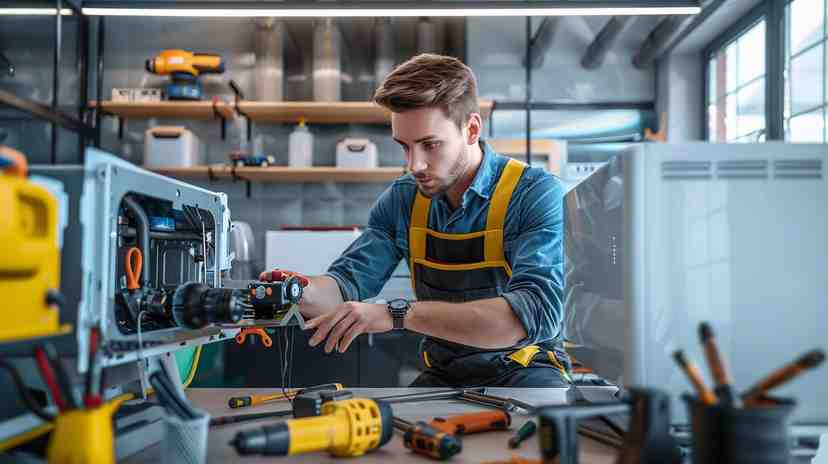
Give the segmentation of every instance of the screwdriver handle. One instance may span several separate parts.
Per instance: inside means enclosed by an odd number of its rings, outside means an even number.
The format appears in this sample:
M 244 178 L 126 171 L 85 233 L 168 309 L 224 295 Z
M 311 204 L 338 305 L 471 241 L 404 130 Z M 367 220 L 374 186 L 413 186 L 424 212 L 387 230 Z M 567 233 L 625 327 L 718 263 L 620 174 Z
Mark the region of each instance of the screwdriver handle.
M 403 430 L 405 430 L 403 438 L 404 446 L 414 452 L 426 456 L 439 460 L 444 460 L 448 459 L 462 451 L 462 444 L 459 438 L 438 430 L 423 422 L 419 422 L 412 424 L 394 418 L 396 427 L 400 428 L 399 423 L 404 423 Z
M 506 411 L 500 410 L 487 411 L 458 415 L 445 418 L 438 417 L 432 420 L 429 425 L 440 431 L 453 435 L 458 435 L 483 432 L 494 430 L 504 430 L 508 429 L 511 423 L 511 417 Z

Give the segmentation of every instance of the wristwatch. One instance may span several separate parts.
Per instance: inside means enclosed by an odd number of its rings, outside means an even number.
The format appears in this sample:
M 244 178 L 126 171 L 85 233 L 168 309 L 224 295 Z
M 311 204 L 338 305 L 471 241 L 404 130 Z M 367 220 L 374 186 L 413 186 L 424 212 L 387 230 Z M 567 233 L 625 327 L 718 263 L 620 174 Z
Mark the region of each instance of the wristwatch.
M 404 330 L 404 319 L 411 307 L 411 305 L 409 301 L 403 298 L 399 298 L 391 300 L 387 304 L 387 308 L 393 320 L 393 330 Z

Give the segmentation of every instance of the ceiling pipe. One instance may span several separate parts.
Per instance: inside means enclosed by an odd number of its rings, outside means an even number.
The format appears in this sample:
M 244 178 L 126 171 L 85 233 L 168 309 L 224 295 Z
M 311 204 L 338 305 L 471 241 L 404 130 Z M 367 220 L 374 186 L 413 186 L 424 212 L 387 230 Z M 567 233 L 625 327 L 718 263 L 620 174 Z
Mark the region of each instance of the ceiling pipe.
M 667 48 L 673 41 L 692 21 L 693 16 L 668 16 L 663 18 L 644 40 L 635 56 L 632 58 L 632 64 L 638 69 L 648 69 L 655 61 Z
M 630 20 L 630 16 L 613 16 L 604 26 L 587 49 L 581 61 L 581 65 L 585 68 L 590 70 L 599 68 L 602 65 L 607 53 L 617 40 L 620 34 L 624 29 Z
M 537 68 L 543 65 L 545 53 L 549 48 L 553 42 L 555 33 L 558 29 L 559 17 L 545 17 L 534 35 L 530 40 L 529 46 L 530 48 L 530 68 Z

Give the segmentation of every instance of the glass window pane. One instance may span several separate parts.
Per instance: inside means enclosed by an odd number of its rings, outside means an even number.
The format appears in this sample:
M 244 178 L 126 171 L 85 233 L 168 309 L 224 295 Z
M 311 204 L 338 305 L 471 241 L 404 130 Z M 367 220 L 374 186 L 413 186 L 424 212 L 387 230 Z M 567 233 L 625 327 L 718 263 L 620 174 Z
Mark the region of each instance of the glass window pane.
M 724 140 L 730 140 L 736 137 L 738 128 L 737 124 L 736 95 L 727 95 L 725 102 L 726 112 L 724 116 Z
M 794 114 L 821 106 L 823 102 L 823 85 L 825 80 L 823 66 L 823 51 L 824 45 L 819 45 L 796 57 L 791 60 L 790 78 L 789 82 L 791 97 L 791 112 Z
M 790 31 L 789 41 L 792 54 L 811 44 L 821 39 L 824 35 L 824 4 L 825 0 L 795 0 L 789 5 Z
M 733 91 L 737 85 L 737 70 L 736 66 L 737 62 L 737 43 L 735 42 L 725 49 L 724 65 L 726 70 L 726 91 L 729 92 Z
M 708 96 L 709 100 L 708 103 L 712 103 L 716 101 L 717 97 L 716 88 L 716 67 L 717 61 L 714 56 L 714 58 L 709 60 L 708 69 Z
M 797 116 L 790 119 L 789 124 L 789 137 L 788 141 L 793 142 L 813 142 L 820 143 L 824 141 L 824 119 L 823 110 L 821 109 L 815 111 Z
M 763 78 L 753 83 L 746 86 L 739 90 L 736 95 L 737 105 L 737 132 L 733 135 L 745 135 L 756 131 L 762 129 L 766 126 L 765 121 L 765 79 Z
M 765 22 L 764 20 L 754 26 L 738 39 L 738 60 L 737 81 L 738 85 L 743 85 L 753 79 L 765 74 Z
M 708 106 L 708 141 L 714 142 L 718 141 L 717 138 L 717 107 L 714 103 Z

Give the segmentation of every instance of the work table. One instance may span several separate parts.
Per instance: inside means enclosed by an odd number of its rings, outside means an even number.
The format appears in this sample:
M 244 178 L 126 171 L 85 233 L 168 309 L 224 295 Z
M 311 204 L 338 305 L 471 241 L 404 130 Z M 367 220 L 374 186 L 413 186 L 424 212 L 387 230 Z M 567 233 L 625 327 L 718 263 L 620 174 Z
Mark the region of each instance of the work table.
M 324 452 L 320 452 L 287 457 L 257 456 L 240 456 L 229 444 L 238 431 L 276 422 L 281 418 L 273 418 L 209 428 L 207 463 L 241 462 L 250 464 L 271 462 L 296 463 L 303 462 L 330 463 L 346 461 L 364 463 L 417 463 L 436 462 L 420 455 L 414 454 L 404 447 L 400 432 L 395 431 L 393 439 L 383 447 L 358 458 L 336 458 Z M 478 463 L 496 461 L 507 461 L 514 455 L 529 459 L 540 459 L 539 442 L 536 435 L 526 441 L 516 450 L 508 449 L 507 440 L 531 417 L 518 413 L 511 413 L 512 422 L 510 430 L 463 436 L 463 451 L 448 461 L 454 463 Z M 214 417 L 234 414 L 286 410 L 290 408 L 286 400 L 250 408 L 232 409 L 227 406 L 228 397 L 235 396 L 276 392 L 278 388 L 193 388 L 186 391 L 188 397 L 195 406 L 204 410 Z M 429 421 L 436 417 L 486 410 L 486 407 L 455 400 L 404 403 L 391 405 L 395 416 L 411 421 Z M 563 404 L 566 400 L 567 388 L 489 388 L 486 392 L 493 395 L 518 399 L 536 405 Z M 616 450 L 593 440 L 579 437 L 580 462 L 600 464 L 614 462 Z M 356 397 L 378 397 L 429 391 L 439 389 L 405 388 L 349 388 Z M 129 458 L 126 463 L 159 463 L 161 446 L 155 445 Z

